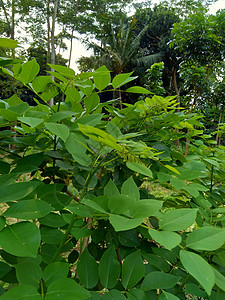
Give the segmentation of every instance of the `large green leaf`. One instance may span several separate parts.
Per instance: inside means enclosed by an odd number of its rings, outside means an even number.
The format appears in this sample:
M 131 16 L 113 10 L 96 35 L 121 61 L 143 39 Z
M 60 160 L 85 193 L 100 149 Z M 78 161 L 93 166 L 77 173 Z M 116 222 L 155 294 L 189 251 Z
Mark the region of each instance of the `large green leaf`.
M 225 242 L 225 229 L 213 227 L 203 227 L 193 231 L 193 232 L 189 234 L 186 240 L 186 246 L 190 248 L 196 250 L 200 250 L 213 251 L 222 247 Z
M 35 224 L 28 222 L 21 222 L 8 226 L 1 231 L 0 232 L 0 244 L 3 250 L 13 255 L 24 257 L 28 256 L 29 257 L 36 257 L 38 248 L 39 248 L 41 240 L 40 232 L 38 228 Z
M 110 198 L 110 196 L 114 196 L 119 194 L 119 191 L 114 182 L 110 179 L 106 185 L 105 184 L 104 191 L 104 195 L 108 195 Z
M 73 75 L 71 76 L 75 75 L 75 71 L 70 68 L 69 68 L 65 66 L 58 65 L 52 64 L 48 64 L 52 69 L 64 75 Z
M 133 77 L 130 77 L 130 75 L 134 72 L 129 73 L 119 74 L 115 76 L 112 82 L 112 85 L 114 89 L 118 88 L 133 80 L 137 78 L 137 76 Z
M 163 201 L 148 199 L 143 199 L 141 200 L 136 202 L 133 207 L 130 208 L 130 213 L 131 217 L 136 218 L 143 218 L 152 216 L 157 212 L 158 212 L 161 207 L 162 207 Z
M 141 251 L 135 251 L 126 257 L 123 263 L 122 270 L 122 285 L 123 285 L 125 289 L 130 289 L 132 288 L 141 280 L 145 273 L 145 270 L 142 258 L 140 252 Z
M 215 276 L 215 282 L 218 287 L 224 291 L 225 291 L 225 277 L 217 270 L 212 266 L 211 266 L 214 272 Z
M 52 283 L 57 280 L 59 279 L 66 278 L 68 274 L 69 270 L 69 264 L 62 262 L 55 262 L 46 266 L 46 267 L 43 272 L 43 280 L 44 280 L 47 287 Z
M 67 126 L 63 124 L 54 123 L 46 122 L 44 123 L 46 127 L 50 132 L 54 134 L 60 138 L 65 142 L 69 135 L 69 130 Z
M 124 182 L 121 189 L 121 193 L 127 195 L 131 197 L 133 197 L 137 200 L 141 199 L 140 198 L 140 195 L 139 190 L 133 179 L 132 175 L 131 177 Z
M 74 280 L 69 278 L 64 278 L 66 279 L 59 279 L 55 281 L 50 284 L 47 290 L 47 293 L 45 297 L 45 300 L 59 300 L 63 299 L 64 300 L 76 300 L 74 299 L 84 300 L 88 299 L 90 297 L 90 293 L 80 285 Z
M 5 218 L 1 216 L 0 219 L 0 231 L 4 228 L 6 223 L 6 219 Z
M 17 286 L 10 289 L 5 293 L 1 296 L 1 300 L 38 300 L 42 300 L 42 298 L 41 296 L 33 286 L 27 285 L 19 285 L 21 286 Z
M 178 300 L 181 299 L 176 296 L 172 294 L 165 291 L 164 290 L 160 296 L 159 296 L 158 300 Z
M 20 73 L 19 74 L 19 79 L 20 79 L 22 83 L 26 84 L 32 82 L 37 75 L 38 75 L 40 68 L 38 64 L 35 59 L 32 60 L 27 62 L 22 65 L 22 68 Z
M 43 226 L 40 228 L 41 236 L 42 241 L 46 243 L 47 244 L 56 244 L 56 245 L 60 243 L 63 238 L 63 232 L 59 230 L 54 228 L 50 228 L 45 226 Z
M 42 182 L 32 181 L 30 182 L 21 182 L 15 183 L 1 187 L 0 188 L 0 201 L 1 203 L 5 202 L 16 201 L 21 199 L 24 198 L 35 190 L 41 183 Z
M 126 165 L 128 168 L 135 172 L 139 173 L 148 177 L 152 178 L 153 174 L 152 176 L 152 171 L 147 167 L 146 166 L 136 162 L 127 162 Z
M 166 248 L 170 250 L 172 249 L 181 243 L 181 236 L 176 233 L 168 231 L 157 231 L 153 229 L 150 228 L 148 231 L 152 238 L 158 243 Z
M 111 80 L 110 72 L 108 70 L 105 66 L 103 66 L 95 70 L 95 72 L 93 74 L 94 83 L 96 88 L 101 91 L 102 90 L 106 88 L 109 84 Z
M 49 83 L 53 83 L 51 76 L 39 76 L 35 78 L 32 83 L 32 88 L 37 92 L 44 92 L 46 88 Z
M 140 218 L 130 219 L 122 216 L 116 215 L 110 215 L 109 220 L 113 227 L 114 227 L 115 231 L 123 231 L 135 228 L 141 224 L 143 219 L 144 218 Z
M 25 262 L 21 262 L 23 263 L 16 264 L 15 269 L 16 267 L 16 277 L 20 284 L 26 284 L 32 286 L 37 289 L 39 288 L 39 284 L 42 277 L 42 270 L 40 266 L 36 263 L 34 262 L 29 261 Z
M 161 218 L 159 222 L 159 225 L 162 230 L 171 231 L 177 231 L 184 230 L 191 226 L 194 223 L 198 209 L 196 209 L 192 208 L 192 209 L 187 208 L 183 208 L 181 209 L 171 210 L 164 214 Z
M 209 264 L 200 256 L 192 252 L 181 250 L 180 252 L 180 256 L 181 262 L 186 270 L 201 284 L 209 296 L 211 293 L 211 291 L 215 283 L 215 275 L 213 270 Z
M 114 247 L 112 247 L 107 250 L 106 250 L 101 259 L 99 265 L 99 272 L 100 280 L 103 286 L 104 287 L 110 289 L 114 287 L 117 283 L 120 275 L 121 269 L 120 264 L 118 261 L 116 252 Z
M 32 128 L 33 128 L 41 124 L 44 120 L 40 118 L 26 117 L 18 117 L 17 119 L 22 122 L 28 125 Z
M 18 42 L 15 40 L 7 38 L 0 38 L 0 48 L 8 48 L 13 49 L 17 47 L 18 47 Z
M 158 271 L 154 271 L 147 274 L 142 283 L 141 288 L 142 290 L 147 291 L 155 289 L 167 289 L 171 288 L 176 285 L 180 278 L 180 277 Z
M 24 200 L 14 204 L 7 209 L 4 214 L 4 216 L 27 220 L 40 218 L 43 217 L 51 212 L 54 208 L 52 208 L 49 204 L 44 201 L 35 199 L 31 199 L 33 200 Z
M 90 254 L 87 249 L 86 247 L 85 249 L 80 256 L 77 265 L 77 270 L 81 284 L 85 286 L 85 287 L 89 289 L 95 287 L 98 282 L 99 278 L 98 271 L 98 265 L 96 261 Z
M 121 214 L 126 212 L 135 205 L 135 198 L 124 194 L 119 194 L 109 198 L 108 205 L 109 210 L 110 208 L 111 213 L 116 214 Z
M 87 96 L 84 100 L 84 102 L 87 114 L 89 112 L 90 112 L 96 108 L 100 101 L 100 98 L 97 93 L 92 93 L 91 95 Z

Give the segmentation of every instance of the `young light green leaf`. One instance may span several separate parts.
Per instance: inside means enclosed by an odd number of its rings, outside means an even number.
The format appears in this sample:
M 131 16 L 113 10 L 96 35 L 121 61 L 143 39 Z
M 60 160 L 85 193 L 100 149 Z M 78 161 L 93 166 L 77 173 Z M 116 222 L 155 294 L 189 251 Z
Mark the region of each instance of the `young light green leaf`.
M 54 134 L 60 138 L 65 142 L 69 135 L 69 130 L 67 126 L 63 124 L 54 123 L 46 122 L 44 124 L 49 131 Z
M 142 258 L 140 252 L 141 251 L 135 251 L 126 257 L 123 263 L 122 270 L 122 284 L 125 289 L 130 289 L 132 288 L 141 280 L 145 273 L 145 270 Z
M 160 229 L 167 231 L 177 231 L 184 230 L 191 226 L 194 223 L 198 209 L 183 208 L 181 209 L 171 210 L 165 213 L 161 218 L 159 222 Z
M 4 250 L 9 253 L 16 256 L 24 257 L 28 256 L 29 257 L 36 257 L 38 249 L 40 245 L 41 239 L 39 228 L 34 224 L 29 222 L 21 222 L 5 227 L 0 233 L 0 244 L 3 249 Z
M 141 289 L 145 291 L 149 291 L 155 289 L 167 289 L 171 288 L 176 285 L 180 278 L 180 277 L 158 271 L 154 271 L 147 274 L 142 283 L 141 288 Z
M 154 94 L 148 90 L 147 89 L 140 86 L 134 86 L 132 87 L 131 87 L 127 89 L 126 90 L 127 93 L 131 93 L 146 94 Z
M 26 84 L 32 82 L 37 75 L 38 75 L 40 68 L 38 64 L 35 59 L 32 60 L 27 62 L 22 65 L 21 72 L 19 74 L 19 79 L 20 79 L 22 83 Z
M 158 243 L 166 248 L 170 250 L 172 249 L 181 243 L 181 236 L 176 233 L 168 231 L 157 231 L 153 229 L 150 228 L 148 231 L 152 238 Z
M 114 287 L 117 283 L 120 275 L 121 269 L 119 261 L 118 261 L 116 252 L 114 247 L 111 247 L 105 251 L 100 261 L 99 266 L 99 272 L 100 280 L 104 288 L 110 289 Z
M 32 87 L 35 91 L 39 93 L 40 92 L 44 92 L 46 88 L 49 83 L 53 83 L 51 76 L 39 76 L 35 78 L 32 83 Z
M 13 49 L 17 47 L 18 47 L 18 42 L 15 40 L 7 38 L 0 38 L 0 48 L 8 48 Z
M 186 240 L 186 246 L 192 249 L 197 250 L 213 251 L 218 249 L 224 245 L 225 241 L 225 229 L 223 228 L 219 228 L 207 226 L 208 227 L 202 227 L 196 230 L 189 234 Z
M 106 88 L 109 84 L 111 80 L 111 78 L 109 70 L 104 66 L 101 67 L 95 70 L 95 72 L 93 74 L 94 83 L 96 88 L 101 91 L 102 90 Z
M 99 278 L 98 271 L 98 265 L 96 261 L 90 254 L 87 249 L 86 247 L 85 249 L 80 256 L 78 261 L 77 268 L 78 275 L 81 283 L 83 285 L 87 288 L 90 289 L 95 287 L 98 282 Z
M 143 218 L 128 219 L 128 218 L 122 216 L 116 215 L 110 215 L 109 220 L 113 227 L 114 227 L 115 231 L 122 231 L 129 230 L 135 228 L 141 224 L 143 219 Z
M 181 250 L 180 252 L 180 256 L 181 262 L 186 270 L 201 284 L 207 293 L 209 296 L 215 283 L 215 275 L 213 270 L 209 264 L 200 256 L 192 252 Z
M 87 114 L 89 112 L 90 112 L 96 108 L 100 101 L 100 98 L 97 93 L 93 93 L 91 94 L 84 99 L 84 102 Z
M 180 173 L 177 169 L 172 166 L 168 165 L 164 165 L 164 167 L 165 167 L 171 171 L 179 175 L 180 175 Z
M 112 85 L 114 89 L 118 88 L 133 80 L 137 78 L 137 76 L 133 77 L 130 77 L 130 75 L 134 72 L 129 73 L 119 74 L 115 76 L 112 82 Z
M 75 71 L 67 67 L 59 65 L 52 64 L 48 64 L 52 69 L 64 75 L 75 75 Z
M 139 173 L 148 177 L 152 178 L 152 172 L 149 168 L 144 165 L 140 164 L 136 162 L 126 162 L 126 166 L 131 170 L 135 172 Z

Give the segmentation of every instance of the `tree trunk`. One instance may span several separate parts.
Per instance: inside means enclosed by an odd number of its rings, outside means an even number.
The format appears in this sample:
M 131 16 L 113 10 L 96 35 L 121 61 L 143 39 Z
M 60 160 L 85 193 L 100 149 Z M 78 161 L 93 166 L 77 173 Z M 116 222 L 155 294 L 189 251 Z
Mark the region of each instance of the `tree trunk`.
M 50 53 L 51 49 L 50 32 L 51 31 L 50 24 L 50 0 L 48 0 L 47 3 L 47 21 L 46 19 L 47 25 L 47 63 L 50 63 Z
M 69 59 L 68 60 L 68 67 L 70 67 L 72 54 L 73 36 L 74 38 L 74 26 L 73 26 L 71 34 L 70 43 Z M 75 6 L 74 11 L 75 9 L 75 17 L 77 16 L 78 10 L 79 0 L 77 0 Z
M 55 64 L 55 33 L 55 28 L 56 18 L 58 6 L 58 0 L 54 0 L 54 4 L 52 20 L 51 37 L 51 64 Z M 53 98 L 49 100 L 49 104 L 52 106 L 54 103 L 54 98 Z M 53 75 L 51 75 L 53 82 L 55 78 Z M 55 71 L 52 69 L 51 67 L 51 71 Z

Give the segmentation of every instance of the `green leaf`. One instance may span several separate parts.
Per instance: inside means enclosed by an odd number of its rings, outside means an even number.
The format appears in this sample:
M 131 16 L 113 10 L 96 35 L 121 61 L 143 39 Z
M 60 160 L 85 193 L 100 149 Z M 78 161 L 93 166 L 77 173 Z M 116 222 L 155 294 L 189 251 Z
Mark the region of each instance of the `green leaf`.
M 1 296 L 1 300 L 38 300 L 42 300 L 42 298 L 41 296 L 33 286 L 27 285 L 19 285 L 21 286 L 17 286 L 10 289 L 5 293 Z
M 91 235 L 91 230 L 87 228 L 81 228 L 73 227 L 71 231 L 71 234 L 76 238 L 74 239 L 78 240 L 80 239 Z
M 50 213 L 44 217 L 40 218 L 39 219 L 40 224 L 55 228 L 60 228 L 66 225 L 67 224 L 64 219 L 63 216 L 57 213 Z M 46 196 L 49 197 L 49 195 Z
M 124 182 L 121 189 L 121 194 L 123 194 L 127 195 L 131 197 L 133 197 L 137 200 L 141 199 L 140 198 L 140 195 L 139 190 L 133 179 L 132 175 L 131 177 Z
M 20 200 L 20 199 L 24 198 L 31 193 L 39 186 L 41 182 L 31 181 L 29 182 L 21 182 L 15 183 L 1 187 L 0 190 L 0 203 L 14 201 Z
M 134 206 L 130 208 L 130 214 L 132 218 L 143 218 L 152 216 L 157 212 L 158 212 L 161 207 L 162 207 L 163 201 L 147 199 L 141 199 L 141 200 L 136 202 Z
M 49 204 L 44 201 L 35 199 L 31 199 L 33 200 L 24 200 L 14 204 L 7 209 L 4 213 L 4 216 L 27 220 L 40 218 L 43 217 L 51 212 L 54 208 L 52 208 Z
M 106 88 L 109 84 L 111 80 L 110 72 L 108 70 L 105 66 L 103 66 L 95 70 L 95 72 L 93 74 L 94 83 L 96 88 L 101 91 L 102 90 Z
M 98 265 L 94 258 L 91 256 L 86 247 L 85 249 L 80 256 L 77 265 L 77 270 L 80 281 L 82 285 L 89 289 L 94 288 L 98 282 L 99 278 L 98 271 Z
M 141 288 L 141 289 L 145 291 L 149 291 L 155 289 L 167 289 L 171 288 L 176 285 L 180 278 L 180 277 L 158 271 L 154 271 L 147 274 L 142 283 Z
M 11 266 L 4 262 L 0 261 L 0 279 L 6 275 L 12 268 Z
M 47 265 L 43 272 L 43 280 L 44 280 L 47 287 L 52 283 L 57 280 L 59 279 L 66 278 L 69 272 L 69 264 L 62 262 L 55 262 L 48 265 Z
M 119 195 L 119 191 L 114 182 L 110 179 L 106 185 L 105 184 L 104 191 L 104 195 L 108 195 L 109 197 L 112 196 Z
M 225 242 L 225 229 L 207 226 L 208 227 L 203 227 L 193 231 L 193 232 L 189 234 L 186 240 L 186 246 L 192 249 L 196 250 L 200 250 L 213 251 L 222 247 Z
M 120 276 L 121 269 L 120 264 L 118 261 L 116 252 L 114 247 L 111 247 L 105 251 L 100 261 L 99 266 L 99 274 L 100 280 L 104 288 L 110 289 L 114 287 L 117 283 Z
M 140 86 L 134 86 L 132 87 L 131 87 L 125 90 L 127 91 L 124 92 L 131 93 L 146 94 L 153 94 L 153 93 L 144 88 Z
M 32 60 L 27 62 L 22 65 L 21 72 L 19 74 L 19 79 L 20 79 L 22 83 L 26 84 L 32 82 L 37 75 L 38 75 L 40 68 L 37 62 L 36 63 L 36 59 L 34 59 Z
M 168 231 L 157 231 L 153 229 L 150 228 L 148 231 L 152 238 L 158 243 L 166 248 L 170 250 L 172 249 L 181 243 L 181 236 L 176 233 Z
M 172 294 L 165 291 L 164 290 L 160 296 L 159 296 L 158 300 L 178 300 L 181 299 L 176 296 Z
M 30 262 L 26 261 L 28 262 L 24 262 L 16 264 L 15 269 L 16 267 L 16 276 L 20 284 L 26 284 L 32 286 L 36 289 L 40 288 L 39 287 L 39 283 L 42 277 L 42 270 L 40 266 L 37 263 L 29 261 Z
M 52 69 L 64 75 L 75 75 L 75 71 L 67 67 L 59 65 L 52 64 L 48 64 Z
M 215 275 L 213 270 L 209 264 L 200 256 L 192 252 L 181 250 L 180 252 L 180 256 L 181 262 L 186 270 L 201 284 L 209 296 L 211 293 L 211 291 L 215 283 Z
M 127 195 L 121 194 L 117 194 L 119 195 L 112 196 L 109 198 L 108 205 L 109 210 L 114 214 L 121 214 L 126 212 L 134 206 L 136 201 L 134 197 L 131 197 Z
M 49 118 L 49 122 L 55 123 L 59 121 L 67 118 L 71 118 L 71 117 L 76 115 L 77 113 L 70 111 L 61 111 L 57 112 L 50 116 L 52 117 Z
M 107 214 L 106 210 L 101 206 L 101 204 L 89 199 L 85 199 L 81 202 L 83 203 L 94 210 L 102 213 Z M 108 197 L 105 197 L 106 207 L 108 202 Z
M 67 205 L 67 209 L 68 209 L 76 215 L 84 217 L 92 217 L 93 213 L 93 210 L 88 207 L 83 205 L 79 203 L 76 203 L 72 204 L 68 206 Z
M 50 228 L 45 226 L 43 226 L 40 228 L 41 236 L 42 241 L 46 243 L 47 244 L 56 244 L 56 245 L 60 243 L 64 236 L 63 232 L 57 229 Z
M 62 124 L 46 122 L 44 124 L 49 131 L 54 134 L 60 138 L 61 138 L 65 143 L 68 137 L 70 132 L 69 131 L 68 127 L 66 125 Z
M 135 228 L 141 224 L 143 219 L 143 218 L 128 219 L 128 218 L 117 215 L 110 215 L 109 220 L 113 227 L 114 227 L 115 231 L 124 231 L 129 230 Z
M 32 128 L 33 128 L 41 124 L 44 120 L 40 118 L 26 117 L 18 117 L 17 119 L 22 122 L 28 125 Z
M 191 226 L 194 223 L 198 209 L 195 209 L 183 208 L 181 209 L 171 210 L 165 213 L 161 218 L 159 222 L 160 229 L 168 231 L 177 231 L 184 230 Z
M 149 177 L 151 178 L 153 177 L 152 172 L 151 170 L 144 165 L 134 162 L 126 162 L 126 166 L 131 170 L 133 171 Z
M 66 97 L 65 102 L 69 102 L 73 105 L 71 106 L 78 104 L 81 100 L 81 95 L 78 90 L 74 87 L 71 87 L 67 88 L 67 89 L 65 93 Z
M 90 293 L 80 285 L 74 280 L 69 278 L 64 278 L 66 279 L 59 279 L 55 281 L 50 284 L 47 290 L 47 293 L 44 299 L 47 300 L 59 300 L 63 299 L 64 300 L 76 300 L 74 299 L 84 300 L 88 299 L 90 297 Z
M 84 99 L 84 102 L 86 110 L 87 113 L 92 111 L 96 108 L 100 101 L 100 98 L 97 93 L 93 93 L 91 94 Z
M 125 294 L 128 296 L 128 300 L 149 300 L 149 297 L 147 297 L 146 293 L 142 290 L 135 288 L 130 290 L 128 290 L 130 291 Z
M 13 255 L 24 257 L 28 256 L 29 257 L 36 257 L 38 248 L 39 248 L 41 240 L 39 229 L 35 224 L 28 222 L 22 222 L 10 225 L 3 229 L 0 233 L 0 244 L 3 249 L 7 252 Z
M 65 146 L 68 151 L 72 156 L 75 161 L 84 166 L 89 166 L 91 162 L 91 158 L 86 154 L 86 141 L 80 134 L 74 133 L 70 133 L 66 141 Z
M 115 76 L 112 82 L 112 85 L 114 89 L 118 88 L 133 80 L 137 78 L 137 76 L 133 77 L 130 77 L 130 76 L 133 72 L 129 73 L 120 74 Z
M 172 177 L 171 179 L 170 177 L 170 181 L 173 186 L 176 190 L 184 189 L 186 188 L 186 184 L 184 180 L 181 180 L 177 178 Z
M 211 266 L 214 272 L 215 276 L 215 283 L 218 287 L 224 291 L 225 291 L 225 277 L 217 270 L 212 266 Z
M 32 88 L 37 92 L 44 92 L 46 88 L 49 83 L 53 83 L 51 76 L 39 76 L 35 78 L 32 83 Z
M 13 49 L 17 47 L 18 47 L 18 42 L 15 40 L 7 38 L 0 38 L 0 48 L 8 48 Z
M 0 219 L 0 232 L 5 226 L 6 222 L 5 218 L 1 216 Z
M 164 165 L 164 167 L 165 167 L 171 171 L 179 175 L 180 175 L 180 172 L 175 168 L 169 165 Z
M 126 257 L 123 263 L 122 270 L 122 284 L 125 289 L 130 289 L 132 288 L 141 280 L 145 273 L 145 270 L 142 258 L 140 252 L 141 251 L 135 251 Z

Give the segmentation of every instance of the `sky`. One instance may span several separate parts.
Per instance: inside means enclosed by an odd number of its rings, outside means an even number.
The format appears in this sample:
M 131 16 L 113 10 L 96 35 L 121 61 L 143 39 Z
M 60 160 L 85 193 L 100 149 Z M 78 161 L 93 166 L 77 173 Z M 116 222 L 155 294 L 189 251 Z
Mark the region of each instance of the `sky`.
M 80 58 L 82 56 L 90 56 L 92 52 L 87 50 L 83 44 L 77 40 L 74 39 L 73 44 L 72 58 L 70 67 L 76 71 L 77 72 L 78 72 L 78 68 L 76 62 L 76 60 Z M 209 14 L 214 14 L 220 9 L 225 9 L 225 0 L 217 0 L 215 3 L 210 6 Z M 69 56 L 68 51 L 64 51 L 63 55 L 66 59 Z M 162 2 L 159 0 L 152 0 L 152 4 L 156 4 Z M 135 0 L 138 2 L 139 2 L 139 0 Z M 68 48 L 69 50 L 69 47 Z

